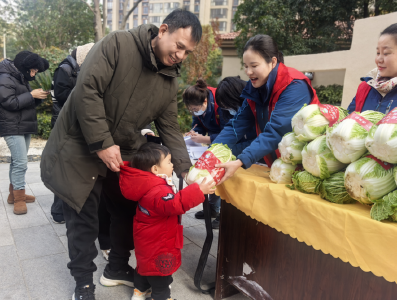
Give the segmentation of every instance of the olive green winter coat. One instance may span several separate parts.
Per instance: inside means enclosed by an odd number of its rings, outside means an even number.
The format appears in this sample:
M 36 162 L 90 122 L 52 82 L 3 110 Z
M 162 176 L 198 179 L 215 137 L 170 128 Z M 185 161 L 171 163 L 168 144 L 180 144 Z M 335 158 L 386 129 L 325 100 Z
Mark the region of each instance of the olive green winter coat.
M 177 94 L 178 84 L 176 78 L 179 74 L 180 65 L 158 69 L 150 44 L 152 34 L 158 34 L 158 28 L 153 25 L 143 25 L 132 30 L 112 32 L 93 46 L 83 64 L 75 86 L 61 112 L 42 155 L 41 166 L 41 175 L 44 185 L 78 212 L 81 210 L 99 175 L 106 176 L 107 167 L 97 156 L 96 152 L 114 145 L 119 145 L 124 162 L 130 160 L 132 155 L 146 140 L 139 132 L 150 122 L 154 121 L 164 144 L 171 150 L 173 163 L 177 174 L 189 169 L 191 164 L 177 120 Z

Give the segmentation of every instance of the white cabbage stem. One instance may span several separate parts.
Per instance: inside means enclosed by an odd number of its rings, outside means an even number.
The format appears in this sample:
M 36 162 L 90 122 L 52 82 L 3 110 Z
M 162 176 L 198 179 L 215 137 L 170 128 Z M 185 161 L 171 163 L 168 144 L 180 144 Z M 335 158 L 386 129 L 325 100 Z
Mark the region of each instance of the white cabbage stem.
M 397 163 L 397 124 L 380 124 L 382 125 L 372 127 L 370 132 L 365 141 L 365 145 L 369 152 L 379 159 L 386 162 L 390 163 L 395 164 Z

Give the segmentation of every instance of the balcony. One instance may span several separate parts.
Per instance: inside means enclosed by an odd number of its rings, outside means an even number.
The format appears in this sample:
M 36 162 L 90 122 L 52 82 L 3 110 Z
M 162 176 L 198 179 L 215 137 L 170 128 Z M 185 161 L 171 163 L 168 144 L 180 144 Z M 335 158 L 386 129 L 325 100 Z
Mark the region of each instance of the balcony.
M 212 0 L 211 2 L 211 6 L 227 6 L 228 4 L 228 0 Z

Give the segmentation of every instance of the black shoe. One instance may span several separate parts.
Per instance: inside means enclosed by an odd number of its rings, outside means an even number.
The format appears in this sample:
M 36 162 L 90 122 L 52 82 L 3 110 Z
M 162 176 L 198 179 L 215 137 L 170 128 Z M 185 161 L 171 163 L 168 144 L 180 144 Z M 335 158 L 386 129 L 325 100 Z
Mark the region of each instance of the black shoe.
M 72 297 L 72 300 L 95 300 L 95 286 L 94 284 L 92 285 L 87 285 L 83 287 L 74 289 L 76 290 Z
M 64 216 L 61 214 L 51 214 L 51 218 L 54 223 L 59 224 L 63 224 L 65 223 Z
M 195 214 L 195 218 L 198 219 L 205 219 L 204 215 L 204 211 L 202 211 L 204 210 L 200 211 Z M 211 218 L 215 218 L 220 214 L 218 213 L 214 210 L 211 209 Z
M 108 264 L 105 269 L 103 275 L 101 276 L 100 281 L 101 285 L 109 287 L 113 286 L 122 285 L 126 285 L 132 287 L 134 287 L 134 270 L 131 266 L 128 271 L 122 270 L 117 271 L 117 272 L 110 270 L 109 265 L 110 264 Z
M 219 229 L 220 219 L 220 215 L 218 215 L 214 221 L 212 223 L 212 228 L 215 229 Z

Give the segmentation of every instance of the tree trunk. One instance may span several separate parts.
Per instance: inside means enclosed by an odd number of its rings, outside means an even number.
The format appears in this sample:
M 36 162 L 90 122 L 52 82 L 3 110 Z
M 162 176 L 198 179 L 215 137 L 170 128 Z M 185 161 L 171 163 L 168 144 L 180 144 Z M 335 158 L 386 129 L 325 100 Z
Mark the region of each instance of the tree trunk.
M 128 19 L 131 14 L 136 8 L 142 0 L 137 0 L 132 7 L 128 12 L 129 13 L 125 14 L 127 5 L 124 2 L 123 12 L 124 12 L 123 16 L 123 20 L 119 28 L 121 30 L 125 30 L 126 28 L 126 24 Z M 131 0 L 127 0 L 125 1 L 129 1 Z
M 363 14 L 364 12 L 363 18 L 368 18 L 369 16 L 369 0 L 364 0 L 363 3 L 364 7 L 363 8 Z
M 107 6 L 108 0 L 103 0 L 103 17 L 102 30 L 102 34 L 104 35 L 106 34 L 107 24 L 107 14 L 108 10 Z
M 380 0 L 375 0 L 375 5 L 374 3 L 375 9 L 375 16 L 381 15 L 380 14 Z
M 103 38 L 102 23 L 101 17 L 100 6 L 99 0 L 94 0 L 94 20 L 95 38 L 95 42 L 97 42 L 101 39 Z

